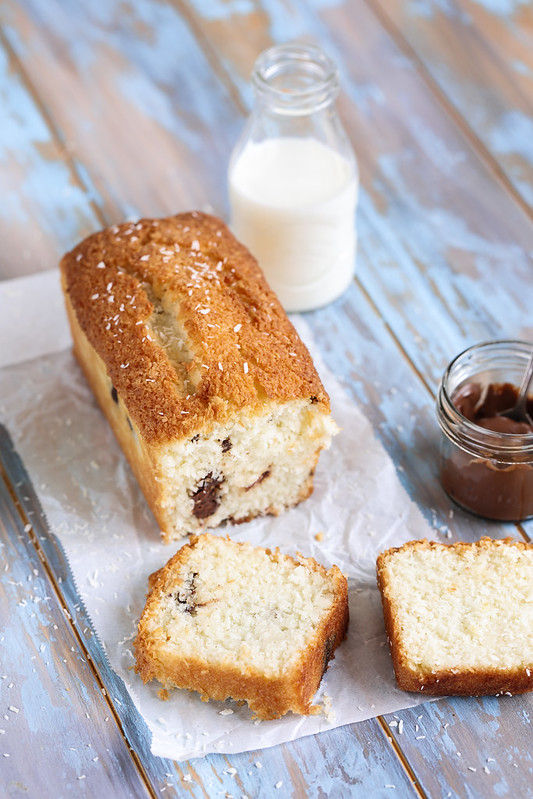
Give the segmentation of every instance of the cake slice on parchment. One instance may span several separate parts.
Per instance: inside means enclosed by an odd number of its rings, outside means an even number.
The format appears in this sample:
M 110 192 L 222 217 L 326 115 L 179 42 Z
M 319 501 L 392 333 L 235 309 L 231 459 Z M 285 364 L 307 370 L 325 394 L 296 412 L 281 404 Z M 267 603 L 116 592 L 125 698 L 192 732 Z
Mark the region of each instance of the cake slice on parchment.
M 164 567 L 150 578 L 150 590 L 140 622 L 135 643 L 136 670 L 145 682 L 155 678 L 166 688 L 184 688 L 199 692 L 203 699 L 246 701 L 258 719 L 273 719 L 290 712 L 305 714 L 317 712 L 312 702 L 328 663 L 345 636 L 348 623 L 348 596 L 346 579 L 335 565 L 327 570 L 311 558 L 293 557 L 246 543 L 235 543 L 228 538 L 205 533 L 191 538 Z
M 473 695 L 527 692 L 533 690 L 533 545 L 511 539 L 495 540 L 486 537 L 475 543 L 459 543 L 448 545 L 425 541 L 413 541 L 380 554 L 377 560 L 377 578 L 381 593 L 386 626 L 397 683 L 404 690 L 437 695 Z

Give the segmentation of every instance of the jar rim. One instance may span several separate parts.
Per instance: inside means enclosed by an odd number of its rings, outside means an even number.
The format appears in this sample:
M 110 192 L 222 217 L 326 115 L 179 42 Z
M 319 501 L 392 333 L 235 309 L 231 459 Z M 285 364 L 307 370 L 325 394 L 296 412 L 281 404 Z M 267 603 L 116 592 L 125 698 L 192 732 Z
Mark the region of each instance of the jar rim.
M 444 433 L 453 438 L 456 444 L 463 447 L 470 445 L 477 450 L 480 446 L 497 457 L 498 454 L 509 456 L 513 454 L 533 454 L 533 431 L 528 433 L 497 432 L 479 426 L 470 420 L 459 411 L 452 400 L 452 393 L 448 389 L 451 375 L 456 368 L 472 354 L 479 353 L 489 353 L 499 350 L 510 350 L 529 358 L 533 345 L 525 341 L 516 339 L 504 339 L 500 340 L 488 340 L 468 347 L 463 350 L 449 363 L 444 372 L 439 389 L 438 406 L 438 417 L 439 423 Z M 460 425 L 460 433 L 455 429 Z
M 283 112 L 306 113 L 312 108 L 313 112 L 330 104 L 337 96 L 340 86 L 337 64 L 316 45 L 295 42 L 274 46 L 262 52 L 255 62 L 252 73 L 252 84 L 257 94 L 270 102 Z

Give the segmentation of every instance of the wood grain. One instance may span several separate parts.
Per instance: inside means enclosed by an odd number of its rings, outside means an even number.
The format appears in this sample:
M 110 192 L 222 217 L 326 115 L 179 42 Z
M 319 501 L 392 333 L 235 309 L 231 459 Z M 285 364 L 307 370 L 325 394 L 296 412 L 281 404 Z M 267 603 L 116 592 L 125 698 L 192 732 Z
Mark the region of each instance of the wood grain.
M 533 209 L 533 8 L 530 3 L 510 4 L 460 0 L 445 7 L 433 2 L 413 2 L 409 0 L 372 0 L 398 32 L 445 96 L 454 112 L 495 162 L 503 180 L 531 216 Z
M 149 796 L 146 785 L 134 764 L 127 744 L 116 723 L 99 683 L 82 650 L 40 558 L 32 545 L 4 481 L 0 478 L 0 539 L 3 567 L 0 595 L 2 623 L 1 643 L 2 681 L 1 687 L 2 715 L 0 789 L 5 797 L 23 792 L 31 796 L 47 795 L 66 798 L 74 794 L 129 797 Z M 54 757 L 53 752 L 62 752 L 62 757 Z
M 531 739 L 531 717 L 533 706 L 531 694 L 520 697 L 484 697 L 468 699 L 456 698 L 424 705 L 387 718 L 391 732 L 404 755 L 419 778 L 421 787 L 428 796 L 444 799 L 451 796 L 464 799 L 468 797 L 519 796 L 527 799 L 533 796 L 533 761 L 528 743 Z
M 530 534 L 533 526 L 493 525 L 452 508 L 438 484 L 437 466 L 439 434 L 434 415 L 434 395 L 445 364 L 464 346 L 489 337 L 531 337 L 533 229 L 529 209 L 531 178 L 526 119 L 530 106 L 530 9 L 517 5 L 512 16 L 466 0 L 457 6 L 425 2 L 279 2 L 165 1 L 104 2 L 66 6 L 57 0 L 9 0 L 3 6 L 4 38 L 0 40 L 0 89 L 8 125 L 0 125 L 0 169 L 8 187 L 0 219 L 7 247 L 0 254 L 1 277 L 53 266 L 61 251 L 101 223 L 204 206 L 227 217 L 225 172 L 229 154 L 253 101 L 248 78 L 254 58 L 269 44 L 296 38 L 319 42 L 340 64 L 343 87 L 339 107 L 360 161 L 362 184 L 358 223 L 360 245 L 356 281 L 341 301 L 307 316 L 323 355 L 352 398 L 360 405 L 397 466 L 402 483 L 430 521 L 438 540 Z M 271 749 L 231 757 L 213 756 L 178 765 L 152 758 L 142 734 L 129 739 L 139 759 L 125 786 L 141 785 L 144 771 L 155 794 L 202 796 L 446 796 L 531 795 L 530 698 L 445 700 L 386 718 L 389 726 L 372 720 Z M 72 730 L 67 714 L 72 694 L 79 748 L 57 770 L 55 786 L 90 791 L 96 782 L 74 781 L 75 765 L 88 763 L 106 795 L 120 796 L 113 782 L 131 760 L 119 726 L 83 724 L 83 702 L 99 700 L 93 672 L 69 661 L 80 682 L 66 697 L 69 674 L 55 661 L 39 667 L 39 681 L 20 665 L 21 652 L 41 658 L 34 645 L 51 616 L 28 622 L 21 592 L 40 562 L 9 528 L 1 534 L 19 585 L 4 588 L 13 621 L 8 637 L 13 688 L 29 684 L 49 714 Z M 111 751 L 100 771 L 78 755 L 88 733 Z M 39 707 L 25 703 L 26 724 L 40 731 Z M 35 769 L 30 788 L 44 790 Z M 22 715 L 9 711 L 25 737 Z M 17 780 L 18 771 L 10 761 L 9 779 Z M 63 633 L 52 649 L 61 652 Z M 58 748 L 67 753 L 68 745 L 59 738 Z
M 144 215 L 155 216 L 212 205 L 220 214 L 227 159 L 237 132 L 238 115 L 226 91 L 213 74 L 209 62 L 185 21 L 171 4 L 140 1 L 130 6 L 104 0 L 71 7 L 69 13 L 59 0 L 35 0 L 26 4 L 10 3 L 6 33 L 11 45 L 24 59 L 25 68 L 37 95 L 47 98 L 48 117 L 68 143 L 73 161 L 83 165 L 82 178 L 88 192 L 98 197 L 99 210 L 107 223 Z
M 409 60 L 364 1 L 326 7 L 320 15 L 314 15 L 305 3 L 293 3 L 292 15 L 284 14 L 276 3 L 263 3 L 263 26 L 274 34 L 271 43 L 288 40 L 302 35 L 319 40 L 340 65 L 344 91 L 339 107 L 360 162 L 362 190 L 358 215 L 360 250 L 357 273 L 359 280 L 401 342 L 412 362 L 436 385 L 447 362 L 465 346 L 488 337 L 533 337 L 530 313 L 531 292 L 527 290 L 532 267 L 533 228 L 529 218 L 495 179 L 492 166 L 455 124 L 418 70 L 416 60 Z M 246 69 L 242 59 L 228 66 L 229 41 L 244 36 L 245 27 L 258 25 L 257 11 L 249 23 L 247 15 L 233 15 L 222 32 L 223 20 L 202 17 L 203 29 L 214 49 L 222 40 L 221 66 L 228 75 L 239 73 L 239 85 L 249 74 L 254 55 L 250 48 Z M 502 283 L 500 277 L 512 261 L 514 280 Z M 244 103 L 250 104 L 249 90 L 241 95 Z
M 2 106 L 0 130 L 0 168 L 2 176 L 3 201 L 1 205 L 0 222 L 2 229 L 2 246 L 0 252 L 0 272 L 4 279 L 54 267 L 63 251 L 93 230 L 98 223 L 91 203 L 87 201 L 87 194 L 78 184 L 63 143 L 55 137 L 42 112 L 32 96 L 31 88 L 21 71 L 19 62 L 0 36 L 0 95 Z

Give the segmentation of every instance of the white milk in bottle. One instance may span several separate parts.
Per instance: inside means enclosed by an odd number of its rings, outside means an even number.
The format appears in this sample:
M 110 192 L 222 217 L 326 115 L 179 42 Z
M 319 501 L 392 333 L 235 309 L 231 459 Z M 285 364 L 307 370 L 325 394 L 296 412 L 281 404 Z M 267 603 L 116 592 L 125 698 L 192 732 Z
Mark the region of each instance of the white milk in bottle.
M 338 90 L 338 77 L 334 64 L 316 48 L 305 45 L 286 45 L 266 51 L 256 62 L 253 77 L 257 103 L 244 134 L 234 151 L 230 164 L 228 177 L 232 228 L 235 235 L 256 257 L 274 291 L 287 311 L 303 311 L 319 307 L 339 297 L 353 279 L 356 244 L 355 217 L 358 182 L 356 161 L 333 106 Z

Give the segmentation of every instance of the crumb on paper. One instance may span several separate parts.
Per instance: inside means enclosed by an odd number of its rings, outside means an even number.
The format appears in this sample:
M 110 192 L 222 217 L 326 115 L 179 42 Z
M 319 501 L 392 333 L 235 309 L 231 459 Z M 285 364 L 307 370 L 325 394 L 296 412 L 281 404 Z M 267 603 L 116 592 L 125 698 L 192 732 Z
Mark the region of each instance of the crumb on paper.
M 335 722 L 336 714 L 332 707 L 332 698 L 328 694 L 324 694 L 323 699 L 323 711 L 325 717 L 328 722 L 333 724 Z
M 168 701 L 169 699 L 169 693 L 167 689 L 160 689 L 157 693 L 158 698 L 162 701 Z
M 314 537 L 317 542 L 320 542 L 324 540 L 325 535 L 323 531 L 319 531 L 321 532 L 317 532 Z

